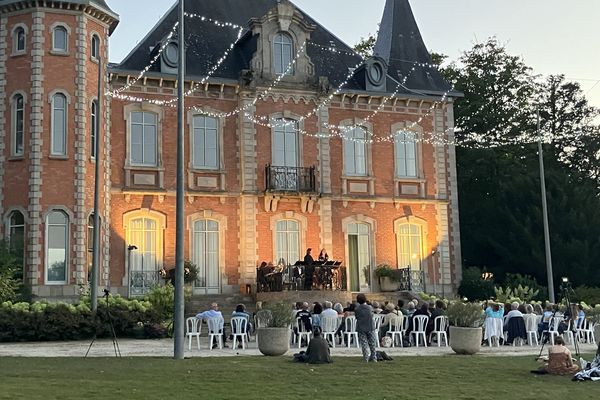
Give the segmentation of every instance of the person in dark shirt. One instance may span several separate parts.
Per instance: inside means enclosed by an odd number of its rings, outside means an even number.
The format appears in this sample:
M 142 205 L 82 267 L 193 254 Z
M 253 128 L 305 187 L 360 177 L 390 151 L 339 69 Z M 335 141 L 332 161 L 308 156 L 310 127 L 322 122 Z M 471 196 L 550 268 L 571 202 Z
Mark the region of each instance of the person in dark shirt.
M 313 281 L 314 270 L 314 260 L 311 254 L 312 249 L 308 247 L 306 254 L 304 258 L 304 271 L 305 275 L 304 280 L 304 290 L 311 290 Z
M 317 327 L 313 333 L 313 337 L 310 341 L 306 352 L 307 358 L 308 356 L 307 362 L 310 364 L 323 364 L 332 362 L 330 355 L 329 345 L 327 341 L 321 336 L 321 328 Z

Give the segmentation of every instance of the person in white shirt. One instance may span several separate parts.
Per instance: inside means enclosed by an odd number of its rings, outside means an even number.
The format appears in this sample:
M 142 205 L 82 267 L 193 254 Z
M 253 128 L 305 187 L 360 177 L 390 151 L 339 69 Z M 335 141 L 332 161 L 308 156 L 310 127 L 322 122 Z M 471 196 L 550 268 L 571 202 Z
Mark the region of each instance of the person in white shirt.
M 326 317 L 333 317 L 337 318 L 338 316 L 338 312 L 332 308 L 332 303 L 329 301 L 325 301 L 324 304 L 324 309 L 321 314 L 321 318 Z
M 511 311 L 508 312 L 506 320 L 506 325 L 507 325 L 509 320 L 513 317 L 523 317 L 523 316 L 522 312 L 518 310 L 519 304 L 518 302 L 513 302 L 511 305 Z
M 197 314 L 196 317 L 197 318 L 201 320 L 207 321 L 208 319 L 215 318 L 219 318 L 223 319 L 223 317 L 221 311 L 219 311 L 219 308 L 217 303 L 212 303 L 210 309 L 206 311 Z M 226 344 L 227 335 L 226 334 L 224 326 L 222 330 L 223 336 L 223 347 L 228 347 Z

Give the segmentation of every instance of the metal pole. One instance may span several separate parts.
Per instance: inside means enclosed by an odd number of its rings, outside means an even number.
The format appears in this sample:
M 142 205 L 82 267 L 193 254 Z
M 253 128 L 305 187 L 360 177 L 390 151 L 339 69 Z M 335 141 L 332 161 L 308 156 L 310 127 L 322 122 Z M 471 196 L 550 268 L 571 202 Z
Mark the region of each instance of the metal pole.
M 540 115 L 538 109 L 537 115 L 538 147 L 540 175 L 542 202 L 543 222 L 545 246 L 548 288 L 550 302 L 555 303 L 553 276 L 549 230 L 547 204 L 544 166 L 543 155 L 542 139 L 540 127 Z
M 437 286 L 436 262 L 435 258 L 436 254 L 436 250 L 434 248 L 431 253 L 431 258 L 433 269 L 432 267 L 433 277 L 433 292 L 436 296 L 437 294 Z
M 94 144 L 95 164 L 94 202 L 93 215 L 93 238 L 91 282 L 91 307 L 93 312 L 97 311 L 98 299 L 98 282 L 100 235 L 100 217 L 99 202 L 100 180 L 100 164 L 101 162 L 99 149 L 101 121 L 102 85 L 102 60 L 99 56 L 98 61 L 98 71 L 97 94 L 95 129 L 95 140 Z
M 185 55 L 184 32 L 185 4 L 184 0 L 179 0 L 179 16 L 178 49 L 179 53 L 178 62 L 178 118 L 177 141 L 177 178 L 176 201 L 176 265 L 174 319 L 174 359 L 184 359 L 184 242 L 185 238 L 184 231 L 184 136 L 184 98 L 185 76 Z

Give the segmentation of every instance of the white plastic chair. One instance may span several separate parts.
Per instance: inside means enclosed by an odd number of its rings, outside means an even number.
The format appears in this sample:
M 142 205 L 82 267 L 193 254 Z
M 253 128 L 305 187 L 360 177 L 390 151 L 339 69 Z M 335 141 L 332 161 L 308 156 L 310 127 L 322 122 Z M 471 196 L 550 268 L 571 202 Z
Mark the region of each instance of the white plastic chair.
M 235 350 L 237 343 L 237 339 L 240 338 L 242 346 L 242 350 L 246 348 L 246 344 L 245 341 L 247 337 L 248 331 L 248 320 L 244 317 L 232 317 L 230 322 L 233 341 L 232 345 Z
M 326 341 L 330 337 L 332 345 L 335 349 L 335 334 L 337 330 L 338 326 L 338 316 L 328 316 L 330 317 L 324 316 L 326 317 L 321 317 L 321 327 L 323 336 Z
M 188 350 L 191 350 L 192 338 L 195 337 L 197 342 L 197 349 L 200 350 L 200 344 L 201 324 L 201 320 L 195 317 L 188 317 L 186 320 L 186 337 L 188 337 Z
M 359 347 L 358 338 L 358 334 L 356 328 L 356 320 L 355 316 L 348 316 L 345 320 L 345 332 L 344 332 L 346 344 L 349 349 L 350 346 L 351 338 L 354 338 L 354 342 L 357 348 Z
M 402 334 L 402 338 L 406 337 L 406 333 L 408 330 L 408 325 L 410 317 L 409 317 L 405 315 L 403 317 L 402 329 L 401 330 Z
M 374 329 L 373 333 L 377 339 L 379 338 L 379 331 L 383 321 L 385 315 L 378 314 L 374 314 L 373 318 L 374 324 Z M 376 347 L 380 349 L 380 342 L 378 339 L 376 342 L 377 343 Z
M 579 328 L 578 333 L 581 341 L 582 340 L 583 340 L 587 343 L 591 343 L 596 344 L 595 338 L 594 335 L 594 323 L 586 319 L 582 322 L 580 329 Z
M 408 319 L 402 316 L 398 315 L 398 316 L 390 320 L 390 327 L 386 334 L 391 336 L 392 342 L 392 347 L 394 347 L 396 342 L 395 339 L 397 335 L 400 347 L 404 346 L 403 345 L 403 338 L 404 330 L 403 332 L 404 321 Z
M 437 316 L 434 320 L 434 330 L 430 333 L 429 337 L 429 341 L 431 342 L 432 336 L 436 335 L 437 346 L 441 348 L 441 340 L 443 337 L 445 347 L 448 347 L 447 329 L 449 324 L 448 317 L 444 316 Z
M 209 332 L 209 349 L 212 350 L 215 339 L 219 349 L 223 349 L 223 333 L 224 319 L 221 317 L 211 318 L 207 319 L 207 323 Z
M 312 333 L 310 330 L 306 329 L 306 327 L 304 323 L 300 317 L 296 319 L 296 326 L 298 334 L 298 348 L 302 347 L 301 346 L 303 337 L 305 337 L 307 345 L 310 340 Z M 312 325 L 312 318 L 310 318 L 311 322 Z
M 538 336 L 538 324 L 537 320 L 538 320 L 537 316 L 533 314 L 525 314 L 524 319 L 526 328 L 527 338 L 528 344 L 532 347 L 535 340 L 535 346 L 539 345 L 537 334 Z
M 419 338 L 422 338 L 424 347 L 427 347 L 426 327 L 428 323 L 429 317 L 425 315 L 418 315 L 413 317 L 413 330 L 411 331 L 411 335 L 414 335 L 414 342 L 416 347 L 419 347 Z
M 561 317 L 554 317 L 550 319 L 549 324 L 548 330 L 543 332 L 548 334 L 551 344 L 554 345 L 554 341 L 556 336 L 557 338 L 560 334 L 558 330 L 559 328 L 560 322 L 564 319 Z
M 567 329 L 564 331 L 563 336 L 565 337 L 566 341 L 572 345 L 574 345 L 575 340 L 575 336 L 572 330 L 572 320 L 569 320 L 567 325 Z

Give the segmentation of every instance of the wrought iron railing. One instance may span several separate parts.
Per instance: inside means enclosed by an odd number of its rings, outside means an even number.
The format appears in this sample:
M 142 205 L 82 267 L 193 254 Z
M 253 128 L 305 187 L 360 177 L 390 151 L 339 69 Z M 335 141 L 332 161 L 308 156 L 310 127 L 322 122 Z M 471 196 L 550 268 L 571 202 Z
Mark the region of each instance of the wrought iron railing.
M 401 268 L 397 270 L 399 285 L 399 289 L 403 291 L 421 292 L 425 291 L 425 272 L 420 270 L 413 270 L 409 267 L 405 268 Z
M 266 185 L 266 190 L 269 191 L 287 192 L 310 193 L 316 192 L 316 188 L 315 167 L 284 167 L 268 165 L 265 167 Z
M 161 278 L 159 271 L 131 271 L 130 286 L 130 296 L 138 296 L 147 294 L 151 289 L 159 283 Z

